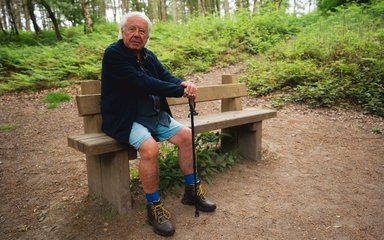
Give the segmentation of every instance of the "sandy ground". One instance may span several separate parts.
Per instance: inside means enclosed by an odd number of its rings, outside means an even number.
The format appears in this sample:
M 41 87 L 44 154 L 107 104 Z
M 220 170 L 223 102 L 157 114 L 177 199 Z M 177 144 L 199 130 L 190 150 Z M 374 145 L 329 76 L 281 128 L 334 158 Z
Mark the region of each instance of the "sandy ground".
M 373 128 L 384 129 L 384 121 L 355 111 L 336 109 L 324 109 L 314 110 L 300 105 L 288 105 L 278 111 L 278 117 L 263 122 L 263 161 L 253 162 L 245 160 L 223 173 L 217 174 L 208 188 L 208 196 L 218 204 L 217 212 L 209 214 L 201 213 L 199 218 L 194 218 L 194 208 L 180 204 L 182 189 L 177 189 L 177 194 L 165 197 L 164 201 L 170 210 L 176 227 L 176 232 L 172 239 L 354 239 L 384 239 L 384 135 L 372 133 Z M 66 136 L 82 133 L 82 120 L 78 117 L 74 101 L 62 104 L 57 109 L 49 109 L 41 102 L 47 91 L 31 93 L 22 93 L 0 96 L 0 124 L 11 123 L 18 125 L 14 131 L 0 133 L 0 239 L 160 239 L 145 222 L 145 205 L 141 195 L 137 196 L 132 215 L 128 217 L 117 216 L 105 203 L 88 195 L 84 155 L 66 146 Z M 221 74 L 242 72 L 237 66 L 225 69 L 218 69 L 210 73 L 189 77 L 199 84 L 219 83 Z M 270 108 L 268 98 L 246 98 L 243 105 Z M 201 105 L 196 108 L 202 113 L 218 109 L 218 105 Z M 74 95 L 79 92 L 79 86 L 73 86 L 63 90 Z M 184 116 L 188 108 L 174 109 L 175 116 Z

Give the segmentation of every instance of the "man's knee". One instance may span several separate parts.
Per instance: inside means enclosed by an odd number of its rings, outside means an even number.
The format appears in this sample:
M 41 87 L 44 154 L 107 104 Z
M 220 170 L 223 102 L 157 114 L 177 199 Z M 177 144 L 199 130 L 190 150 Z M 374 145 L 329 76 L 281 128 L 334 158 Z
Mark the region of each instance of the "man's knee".
M 192 142 L 192 134 L 191 129 L 187 128 L 182 128 L 178 133 L 180 139 L 180 143 L 179 146 L 190 146 Z
M 152 138 L 150 138 L 146 140 L 140 145 L 139 150 L 140 155 L 142 158 L 150 160 L 151 159 L 157 159 L 159 152 L 159 147 L 157 142 L 151 137 Z

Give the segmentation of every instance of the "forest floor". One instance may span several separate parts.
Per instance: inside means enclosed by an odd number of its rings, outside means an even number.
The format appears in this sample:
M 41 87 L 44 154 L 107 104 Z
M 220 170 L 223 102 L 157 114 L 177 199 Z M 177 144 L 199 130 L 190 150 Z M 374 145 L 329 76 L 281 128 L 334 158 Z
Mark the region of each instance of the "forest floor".
M 338 109 L 313 109 L 300 105 L 288 105 L 278 110 L 278 117 L 263 122 L 263 160 L 256 162 L 244 160 L 225 172 L 215 175 L 211 184 L 207 185 L 209 198 L 217 203 L 218 209 L 212 214 L 201 213 L 199 218 L 194 217 L 194 208 L 180 204 L 182 188 L 176 190 L 177 194 L 162 198 L 172 214 L 176 230 L 172 239 L 368 239 L 384 239 L 384 134 L 374 134 L 373 128 L 384 129 L 384 119 L 365 115 L 358 111 Z M 145 222 L 146 211 L 142 195 L 137 196 L 132 213 L 129 217 L 117 216 L 105 203 L 88 195 L 85 156 L 67 146 L 67 136 L 82 133 L 82 119 L 78 117 L 74 100 L 63 104 L 55 109 L 48 109 L 42 100 L 47 91 L 29 93 L 16 93 L 0 96 L 0 124 L 9 123 L 17 125 L 15 130 L 8 132 L 0 132 L 0 239 L 160 239 Z M 201 85 L 218 83 L 223 73 L 241 73 L 241 65 L 218 69 L 206 74 L 198 74 L 188 78 Z M 271 109 L 269 98 L 243 98 L 243 105 Z M 219 105 L 198 104 L 197 109 L 200 114 L 219 110 Z M 174 115 L 186 117 L 188 108 L 184 106 L 174 109 Z M 62 89 L 75 96 L 79 91 L 79 85 Z

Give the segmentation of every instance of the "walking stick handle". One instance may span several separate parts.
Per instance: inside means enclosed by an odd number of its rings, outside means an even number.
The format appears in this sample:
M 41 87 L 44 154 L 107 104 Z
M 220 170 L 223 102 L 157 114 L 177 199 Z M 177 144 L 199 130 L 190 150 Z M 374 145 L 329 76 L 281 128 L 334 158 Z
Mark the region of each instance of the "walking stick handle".
M 195 99 L 194 97 L 188 97 L 188 101 L 190 110 L 190 114 L 197 115 L 198 115 L 198 114 L 195 109 L 196 104 Z

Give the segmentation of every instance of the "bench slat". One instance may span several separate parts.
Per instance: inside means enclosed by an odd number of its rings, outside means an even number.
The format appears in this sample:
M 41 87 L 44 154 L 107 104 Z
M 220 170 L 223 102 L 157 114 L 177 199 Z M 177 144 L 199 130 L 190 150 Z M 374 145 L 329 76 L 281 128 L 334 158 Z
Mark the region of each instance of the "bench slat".
M 233 84 L 210 85 L 202 87 L 198 87 L 198 97 L 196 98 L 196 102 L 204 102 L 225 99 L 234 98 L 246 96 L 248 95 L 246 85 L 243 83 L 237 83 Z M 188 103 L 188 98 L 167 98 L 169 105 L 179 105 Z
M 96 155 L 110 152 L 119 151 L 125 149 L 132 148 L 132 147 L 118 143 L 116 140 L 110 137 L 103 133 L 91 133 L 87 134 L 82 134 L 74 136 L 68 137 L 68 146 L 69 146 L 75 149 L 88 155 Z
M 247 108 L 241 111 L 233 111 L 223 112 L 207 115 L 200 118 L 197 116 L 194 118 L 195 122 L 195 132 L 199 133 L 236 126 L 244 125 L 261 121 L 270 118 L 276 117 L 277 114 L 275 110 L 271 110 L 252 108 Z M 69 146 L 89 155 L 96 155 L 129 148 L 128 146 L 120 144 L 117 141 L 103 133 L 92 133 L 90 134 L 84 134 L 73 136 L 68 138 L 68 144 Z M 190 127 L 190 119 L 177 120 L 183 124 Z
M 195 102 L 203 102 L 223 99 L 227 99 L 240 97 L 247 96 L 247 89 L 245 83 L 237 83 L 235 84 L 229 84 L 213 85 L 198 87 L 198 96 Z M 76 96 L 77 103 L 79 116 L 85 116 L 89 115 L 100 114 L 100 94 L 88 94 L 86 95 L 80 95 Z M 169 105 L 174 105 L 187 104 L 188 102 L 187 98 L 167 98 Z
M 247 108 L 240 111 L 232 111 L 216 113 L 216 114 L 205 115 L 200 118 L 196 115 L 194 119 L 195 131 L 196 133 L 200 133 L 214 130 L 228 128 L 258 122 L 271 118 L 276 117 L 277 113 L 275 110 L 262 109 L 252 108 Z M 186 126 L 190 127 L 190 119 L 177 120 Z
M 97 94 L 101 92 L 101 81 L 99 80 L 86 80 L 81 82 L 81 94 Z
M 87 95 L 77 95 L 76 97 L 77 105 L 79 116 L 87 116 L 91 115 L 100 114 L 100 94 L 89 94 Z

